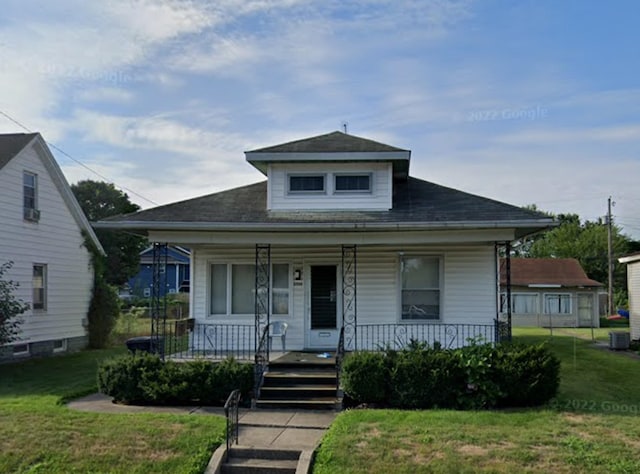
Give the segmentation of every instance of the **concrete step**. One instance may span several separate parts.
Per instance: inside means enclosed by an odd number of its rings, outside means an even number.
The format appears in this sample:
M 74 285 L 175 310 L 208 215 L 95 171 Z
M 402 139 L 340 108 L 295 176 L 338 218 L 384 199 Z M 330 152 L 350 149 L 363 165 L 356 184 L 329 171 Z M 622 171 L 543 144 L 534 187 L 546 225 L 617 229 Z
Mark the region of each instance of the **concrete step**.
M 302 451 L 294 449 L 264 448 L 254 447 L 235 446 L 230 448 L 229 453 L 230 457 L 239 458 L 256 458 L 278 460 L 298 460 Z
M 271 370 L 265 374 L 264 379 L 263 386 L 280 386 L 303 385 L 336 385 L 336 376 L 335 372 L 315 371 L 291 371 Z
M 260 395 L 261 400 L 274 399 L 308 399 L 328 397 L 336 397 L 336 388 L 335 384 L 331 385 L 299 384 L 301 385 L 271 386 L 264 386 L 261 388 Z
M 231 458 L 226 462 L 221 465 L 221 474 L 295 474 L 297 469 L 298 461 L 294 460 L 250 459 L 248 458 Z
M 334 397 L 319 397 L 307 399 L 260 399 L 256 401 L 256 408 L 282 409 L 305 410 L 331 410 L 335 409 L 338 401 L 334 393 Z

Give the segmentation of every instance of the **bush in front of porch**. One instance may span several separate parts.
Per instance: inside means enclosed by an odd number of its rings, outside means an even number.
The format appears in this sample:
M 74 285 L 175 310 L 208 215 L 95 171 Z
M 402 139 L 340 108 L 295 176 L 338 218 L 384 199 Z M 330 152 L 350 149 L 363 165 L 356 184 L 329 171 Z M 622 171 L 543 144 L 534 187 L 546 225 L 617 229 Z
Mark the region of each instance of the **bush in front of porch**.
M 358 352 L 349 355 L 343 364 L 342 384 L 345 395 L 355 404 L 379 404 L 385 406 L 414 409 L 435 408 L 476 409 L 503 407 L 536 406 L 544 404 L 556 395 L 559 384 L 559 360 L 543 345 L 502 344 L 495 346 L 488 344 L 472 344 L 459 349 L 444 349 L 414 345 L 402 351 L 388 350 L 380 353 Z
M 205 405 L 222 406 L 233 389 L 240 389 L 244 399 L 253 388 L 253 365 L 241 363 L 232 358 L 217 362 L 202 360 L 180 362 L 170 361 L 162 361 L 157 355 L 142 353 L 133 355 L 127 355 L 108 360 L 102 363 L 98 370 L 98 387 L 100 392 L 113 397 L 115 402 L 125 404 L 180 405 L 195 403 Z

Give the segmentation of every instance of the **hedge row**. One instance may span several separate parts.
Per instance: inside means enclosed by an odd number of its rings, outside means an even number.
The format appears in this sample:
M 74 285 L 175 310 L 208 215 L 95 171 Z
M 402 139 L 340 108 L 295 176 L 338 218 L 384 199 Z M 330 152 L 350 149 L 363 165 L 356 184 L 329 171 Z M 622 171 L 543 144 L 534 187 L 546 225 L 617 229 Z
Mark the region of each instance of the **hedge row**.
M 487 344 L 473 344 L 463 348 L 450 350 L 434 349 L 415 344 L 409 349 L 401 351 L 369 352 L 356 352 L 346 358 L 343 366 L 342 385 L 345 393 L 355 404 L 364 403 L 380 404 L 400 408 L 439 408 L 472 409 L 504 407 L 536 406 L 544 404 L 556 395 L 559 384 L 560 361 L 543 345 L 502 344 L 494 346 Z
M 240 388 L 244 398 L 252 390 L 254 377 L 253 365 L 240 363 L 231 358 L 220 362 L 215 362 L 200 360 L 183 362 L 163 361 L 156 355 L 139 353 L 135 355 L 127 355 L 105 361 L 98 369 L 98 387 L 101 393 L 114 397 L 115 402 L 129 404 L 188 404 L 196 402 L 205 405 L 222 405 L 232 390 Z

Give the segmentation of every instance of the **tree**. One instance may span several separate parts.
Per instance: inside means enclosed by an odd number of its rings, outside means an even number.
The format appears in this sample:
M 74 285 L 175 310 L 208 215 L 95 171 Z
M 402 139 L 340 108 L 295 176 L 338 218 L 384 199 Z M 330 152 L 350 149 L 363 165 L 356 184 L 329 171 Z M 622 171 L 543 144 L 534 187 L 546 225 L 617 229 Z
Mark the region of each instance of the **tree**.
M 5 280 L 5 274 L 12 266 L 13 262 L 8 262 L 0 264 L 0 347 L 17 339 L 19 332 L 19 327 L 22 322 L 19 316 L 29 309 L 29 305 L 23 301 L 15 297 L 15 290 L 19 287 L 17 283 L 11 280 Z
M 96 234 L 107 254 L 104 278 L 108 284 L 119 286 L 123 285 L 130 278 L 138 272 L 140 259 L 139 254 L 147 245 L 147 240 L 143 237 L 118 231 L 100 229 L 96 229 Z M 130 201 L 128 195 L 119 190 L 112 183 L 84 180 L 71 186 L 72 191 L 88 219 L 93 222 L 113 216 L 137 211 L 141 208 Z

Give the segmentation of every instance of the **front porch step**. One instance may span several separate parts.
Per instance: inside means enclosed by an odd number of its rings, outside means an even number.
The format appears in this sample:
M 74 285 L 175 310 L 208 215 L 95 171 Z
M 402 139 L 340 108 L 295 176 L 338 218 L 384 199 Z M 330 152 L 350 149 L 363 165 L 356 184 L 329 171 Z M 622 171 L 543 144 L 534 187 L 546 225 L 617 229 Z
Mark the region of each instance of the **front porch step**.
M 297 371 L 269 370 L 264 377 L 263 386 L 276 386 L 280 387 L 284 386 L 315 385 L 325 386 L 332 385 L 336 386 L 336 376 L 335 372 L 325 371 L 315 371 L 311 370 L 307 371 L 295 370 Z
M 262 399 L 257 400 L 256 405 L 257 408 L 270 409 L 283 409 L 306 410 L 331 410 L 336 409 L 337 399 L 334 392 L 334 396 L 309 399 Z

